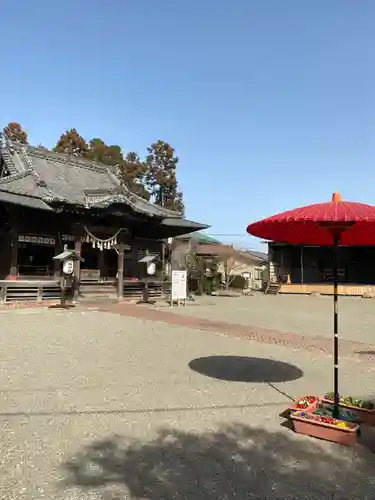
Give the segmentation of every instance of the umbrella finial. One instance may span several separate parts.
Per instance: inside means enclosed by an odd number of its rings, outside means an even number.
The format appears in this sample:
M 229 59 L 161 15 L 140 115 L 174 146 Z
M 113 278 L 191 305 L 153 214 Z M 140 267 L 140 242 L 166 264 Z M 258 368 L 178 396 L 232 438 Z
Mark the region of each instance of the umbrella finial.
M 336 202 L 336 203 L 341 201 L 341 197 L 339 192 L 334 192 L 332 196 L 332 202 Z

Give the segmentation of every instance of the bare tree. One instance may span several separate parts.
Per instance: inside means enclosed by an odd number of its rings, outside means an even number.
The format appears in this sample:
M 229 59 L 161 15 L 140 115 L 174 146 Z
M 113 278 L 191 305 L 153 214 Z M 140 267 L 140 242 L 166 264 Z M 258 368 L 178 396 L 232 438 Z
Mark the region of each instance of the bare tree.
M 204 258 L 196 252 L 196 246 L 192 241 L 187 245 L 184 243 L 174 242 L 171 254 L 171 265 L 173 270 L 186 270 L 188 280 L 192 278 L 197 280 L 200 293 L 203 294 L 203 284 L 205 267 Z
M 242 258 L 241 257 L 241 253 L 234 248 L 233 245 L 226 245 L 222 244 L 218 245 L 206 244 L 208 245 L 200 245 L 199 250 L 201 252 L 208 255 L 216 256 L 218 260 L 222 265 L 224 282 L 225 287 L 228 289 L 236 277 L 243 266 Z
M 181 243 L 175 240 L 174 240 L 172 245 L 171 252 L 171 264 L 172 270 L 187 270 L 187 263 L 188 257 L 190 250 L 189 246 Z
M 222 259 L 223 266 L 224 272 L 224 281 L 226 289 L 229 289 L 232 283 L 236 277 L 244 264 L 238 261 L 239 257 L 239 254 L 234 248 L 232 244 L 227 250 L 223 252 Z

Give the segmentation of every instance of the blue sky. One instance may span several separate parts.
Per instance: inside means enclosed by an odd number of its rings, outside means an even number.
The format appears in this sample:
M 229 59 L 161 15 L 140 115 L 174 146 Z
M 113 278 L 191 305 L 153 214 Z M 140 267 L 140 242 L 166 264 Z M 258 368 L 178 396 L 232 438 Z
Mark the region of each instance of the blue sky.
M 159 138 L 170 142 L 180 158 L 178 177 L 185 196 L 188 217 L 212 225 L 210 232 L 238 245 L 259 248 L 259 242 L 245 235 L 245 227 L 249 222 L 286 209 L 330 198 L 332 191 L 339 190 L 345 199 L 375 203 L 375 2 L 371 0 L 199 0 L 65 0 L 61 2 L 49 0 L 1 0 L 2 61 L 0 122 L 18 121 L 27 129 L 31 142 L 52 146 L 64 129 L 75 127 L 85 138 L 100 137 L 105 141 L 143 154 L 148 144 Z

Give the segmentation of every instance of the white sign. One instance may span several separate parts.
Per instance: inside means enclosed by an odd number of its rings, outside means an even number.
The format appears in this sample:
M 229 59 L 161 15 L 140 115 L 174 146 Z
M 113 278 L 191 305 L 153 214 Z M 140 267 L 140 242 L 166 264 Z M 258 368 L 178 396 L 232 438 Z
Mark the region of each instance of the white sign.
M 73 260 L 69 259 L 69 260 L 64 261 L 63 266 L 63 273 L 68 274 L 72 274 L 74 269 L 74 264 Z
M 172 301 L 186 300 L 187 296 L 187 272 L 185 269 L 184 271 L 178 270 L 174 270 L 172 273 Z

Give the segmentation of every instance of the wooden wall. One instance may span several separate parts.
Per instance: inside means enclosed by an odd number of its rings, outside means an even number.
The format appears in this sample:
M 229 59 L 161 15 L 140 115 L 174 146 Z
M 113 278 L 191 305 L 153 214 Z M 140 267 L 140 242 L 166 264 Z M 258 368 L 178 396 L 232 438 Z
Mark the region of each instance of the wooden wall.
M 280 289 L 280 293 L 291 294 L 310 294 L 315 293 L 323 295 L 333 295 L 333 285 L 324 283 L 308 284 L 294 284 L 282 284 Z M 366 294 L 375 294 L 375 286 L 371 285 L 340 284 L 338 287 L 338 291 L 339 295 L 354 296 L 362 296 Z

